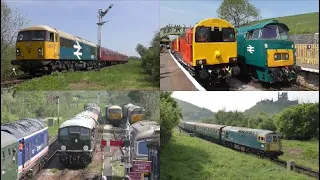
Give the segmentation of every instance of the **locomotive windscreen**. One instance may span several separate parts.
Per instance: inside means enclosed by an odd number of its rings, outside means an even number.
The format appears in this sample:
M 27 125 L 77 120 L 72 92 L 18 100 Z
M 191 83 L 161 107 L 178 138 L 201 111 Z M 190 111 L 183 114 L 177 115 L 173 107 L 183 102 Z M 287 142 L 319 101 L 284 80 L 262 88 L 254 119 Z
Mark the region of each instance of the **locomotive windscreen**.
M 18 42 L 21 41 L 43 41 L 47 39 L 48 39 L 50 38 L 46 36 L 47 32 L 46 34 L 47 31 L 22 31 L 20 32 L 19 32 L 17 40 Z
M 222 28 L 221 32 L 218 27 L 213 27 L 215 28 L 201 26 L 196 28 L 196 34 L 195 41 L 198 42 L 235 42 L 235 32 L 234 28 Z
M 265 26 L 262 30 L 262 33 L 261 38 L 264 39 L 287 39 L 288 37 L 288 31 L 281 26 L 277 25 L 269 25 Z

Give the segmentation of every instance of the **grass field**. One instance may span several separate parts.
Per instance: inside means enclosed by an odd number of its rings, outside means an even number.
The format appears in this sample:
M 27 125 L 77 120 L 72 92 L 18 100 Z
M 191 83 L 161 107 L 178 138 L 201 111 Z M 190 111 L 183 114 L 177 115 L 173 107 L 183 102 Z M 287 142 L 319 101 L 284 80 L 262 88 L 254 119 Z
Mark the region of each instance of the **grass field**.
M 286 140 L 282 141 L 284 155 L 280 156 L 279 159 L 286 160 L 295 160 L 295 163 L 302 166 L 311 168 L 315 170 L 319 171 L 319 141 L 312 141 L 307 142 L 290 140 Z
M 153 80 L 151 76 L 147 75 L 144 71 L 140 66 L 140 61 L 136 61 L 132 60 L 125 64 L 117 65 L 101 69 L 100 71 L 85 71 L 87 72 L 79 71 L 73 72 L 59 73 L 48 76 L 44 76 L 39 78 L 35 78 L 29 81 L 23 83 L 17 86 L 17 90 L 154 90 L 159 89 L 159 85 Z
M 228 180 L 232 179 L 241 180 L 263 180 L 278 179 L 276 180 L 285 179 L 295 180 L 314 179 L 309 177 L 292 171 L 288 171 L 284 168 L 269 161 L 264 159 L 259 159 L 258 157 L 241 153 L 235 151 L 198 138 L 189 136 L 185 134 L 181 134 L 175 131 L 171 141 L 162 151 L 161 154 L 160 166 L 161 168 L 160 172 L 161 179 L 180 180 L 221 180 L 225 179 Z
M 289 16 L 273 18 L 270 19 L 275 19 L 282 23 L 286 24 L 289 28 L 289 34 L 311 34 L 319 32 L 319 12 L 315 12 L 313 13 L 300 14 L 298 15 Z M 266 19 L 262 20 L 257 22 L 259 22 L 267 20 L 271 20 L 269 19 Z

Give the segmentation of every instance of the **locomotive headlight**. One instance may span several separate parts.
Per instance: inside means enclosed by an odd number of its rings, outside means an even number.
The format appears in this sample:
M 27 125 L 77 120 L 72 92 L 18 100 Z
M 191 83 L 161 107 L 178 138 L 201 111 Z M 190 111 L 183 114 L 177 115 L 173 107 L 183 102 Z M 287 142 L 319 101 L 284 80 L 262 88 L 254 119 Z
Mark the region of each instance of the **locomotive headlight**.
M 206 60 L 204 59 L 202 60 L 196 60 L 196 64 L 199 65 L 201 65 L 206 64 Z
M 39 48 L 38 51 L 38 56 L 42 56 L 42 48 Z
M 83 145 L 83 150 L 88 150 L 88 146 L 86 144 L 84 147 Z
M 64 145 L 62 145 L 61 148 L 61 150 L 66 150 L 66 146 Z
M 283 61 L 284 60 L 288 60 L 289 58 L 289 54 L 287 53 L 283 53 L 282 56 Z
M 275 53 L 274 58 L 274 60 L 280 60 L 281 58 L 281 54 L 279 53 Z
M 20 49 L 18 47 L 16 50 L 16 55 L 19 56 L 20 56 Z
M 266 42 L 264 45 L 265 48 L 268 48 L 268 44 Z

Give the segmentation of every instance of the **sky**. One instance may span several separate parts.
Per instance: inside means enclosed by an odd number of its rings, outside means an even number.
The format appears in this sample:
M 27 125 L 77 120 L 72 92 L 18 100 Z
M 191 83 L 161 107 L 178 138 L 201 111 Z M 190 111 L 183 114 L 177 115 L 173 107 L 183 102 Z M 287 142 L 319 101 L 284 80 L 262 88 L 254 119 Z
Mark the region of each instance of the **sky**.
M 163 27 L 169 24 L 178 24 L 182 25 L 184 24 L 187 26 L 194 25 L 201 20 L 211 17 L 217 17 L 216 9 L 221 5 L 222 0 L 218 0 L 194 1 L 190 0 L 182 1 L 172 1 L 164 0 L 160 2 L 160 27 Z M 262 19 L 278 17 L 307 13 L 312 12 L 319 12 L 319 0 L 249 0 L 249 2 L 256 6 L 260 11 Z
M 215 91 L 217 92 L 209 91 L 174 91 L 171 96 L 178 99 L 188 102 L 195 105 L 199 107 L 203 107 L 215 112 L 224 108 L 228 111 L 238 110 L 243 111 L 250 108 L 254 105 L 261 100 L 266 99 L 272 99 L 272 97 L 275 102 L 278 98 L 278 91 Z M 289 91 L 288 96 L 289 100 L 299 100 L 299 103 L 306 102 L 319 102 L 319 91 Z
M 160 16 L 159 11 L 159 1 L 155 0 L 141 1 L 136 0 L 126 1 L 115 1 L 101 0 L 97 1 L 89 0 L 37 0 L 33 1 L 23 0 L 5 0 L 9 5 L 15 8 L 18 8 L 21 13 L 27 17 L 30 21 L 29 25 L 48 25 L 55 28 L 90 41 L 96 43 L 97 43 L 97 35 L 98 9 L 101 8 L 104 10 L 108 8 L 110 4 L 113 4 L 112 9 L 104 16 L 103 21 L 109 21 L 102 26 L 102 46 L 121 53 L 131 56 L 138 56 L 138 54 L 135 50 L 137 44 L 140 43 L 148 47 L 155 33 L 159 28 L 159 20 Z

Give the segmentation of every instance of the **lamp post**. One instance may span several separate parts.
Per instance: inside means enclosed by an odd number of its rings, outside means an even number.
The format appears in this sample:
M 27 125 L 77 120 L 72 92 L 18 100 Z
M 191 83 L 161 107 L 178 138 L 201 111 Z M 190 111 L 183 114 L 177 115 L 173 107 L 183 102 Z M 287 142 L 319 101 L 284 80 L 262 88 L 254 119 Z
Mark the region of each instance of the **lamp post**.
M 102 25 L 107 22 L 109 21 L 102 21 L 102 19 L 108 12 L 113 6 L 113 4 L 112 4 L 104 11 L 101 10 L 103 9 L 99 9 L 98 14 L 98 16 L 99 22 L 97 23 L 98 27 L 98 40 L 97 57 L 98 57 L 97 64 L 98 70 L 100 70 L 100 66 L 101 54 L 101 33 Z

